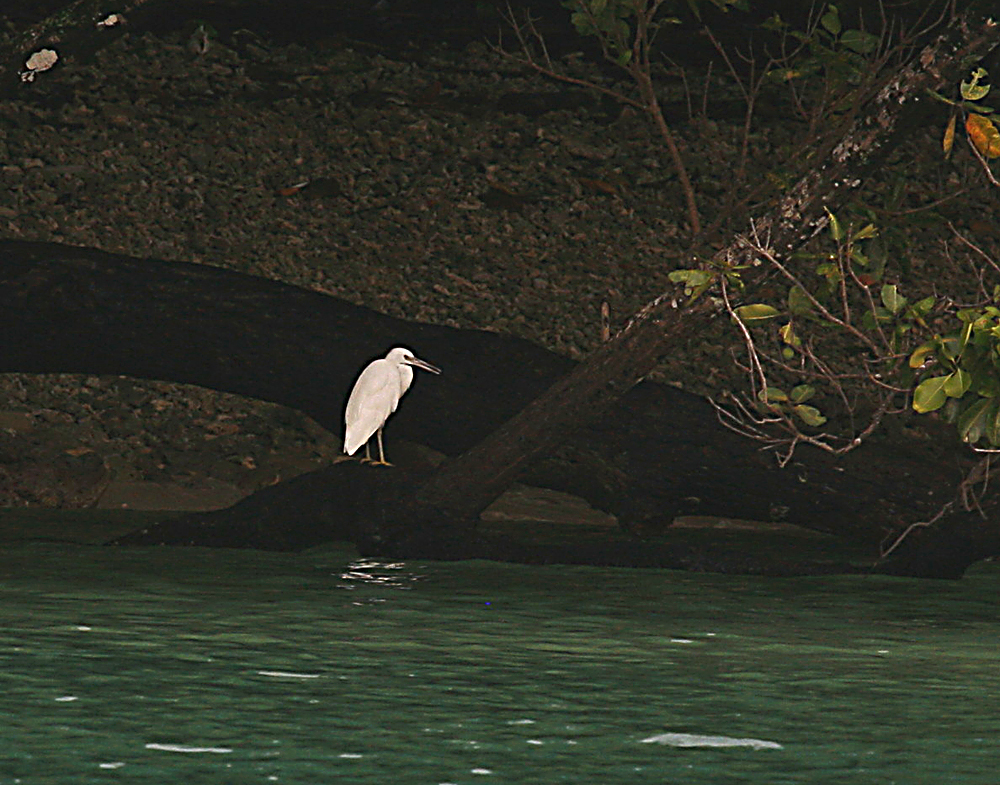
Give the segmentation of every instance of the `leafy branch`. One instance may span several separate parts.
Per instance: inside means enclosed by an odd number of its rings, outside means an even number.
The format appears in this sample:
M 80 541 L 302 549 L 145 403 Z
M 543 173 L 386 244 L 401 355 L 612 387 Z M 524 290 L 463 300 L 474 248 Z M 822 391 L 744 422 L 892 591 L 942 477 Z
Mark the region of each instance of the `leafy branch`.
M 730 289 L 740 289 L 738 268 L 682 270 L 670 274 L 673 281 L 684 284 L 690 297 L 699 297 L 715 286 L 740 333 L 748 360 L 738 365 L 747 373 L 749 394 L 723 393 L 724 406 L 717 404 L 720 421 L 729 428 L 782 451 L 778 463 L 786 465 L 798 444 L 809 444 L 837 455 L 855 449 L 876 429 L 887 413 L 902 410 L 897 399 L 909 389 L 898 374 L 905 363 L 904 340 L 915 323 L 921 323 L 936 303 L 932 296 L 911 305 L 894 284 L 881 282 L 881 273 L 870 246 L 878 248 L 878 232 L 872 224 L 844 228 L 836 216 L 829 214 L 829 233 L 837 251 L 814 258 L 813 275 L 807 278 L 779 257 L 758 232 L 740 239 L 759 264 L 771 266 L 787 283 L 784 307 L 762 302 L 732 306 Z M 849 421 L 841 434 L 818 431 L 829 419 L 815 403 L 825 395 L 839 401 L 839 413 Z M 854 425 L 861 408 L 855 401 L 858 386 L 869 391 L 865 401 L 865 425 Z M 761 341 L 776 348 L 767 352 Z M 809 261 L 800 254 L 797 263 Z M 860 365 L 852 358 L 863 357 Z

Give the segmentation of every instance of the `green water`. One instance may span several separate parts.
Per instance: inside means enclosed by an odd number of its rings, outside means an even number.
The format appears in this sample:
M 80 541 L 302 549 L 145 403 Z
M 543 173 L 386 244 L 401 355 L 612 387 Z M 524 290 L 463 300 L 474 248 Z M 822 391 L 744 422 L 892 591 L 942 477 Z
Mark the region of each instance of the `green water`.
M 485 563 L 387 565 L 361 562 L 347 550 L 327 549 L 292 555 L 181 549 L 127 549 L 21 542 L 0 553 L 0 783 L 642 783 L 996 783 L 1000 748 L 1000 622 L 997 611 L 1000 569 L 987 565 L 957 584 L 880 578 L 750 579 L 665 572 L 498 565 Z

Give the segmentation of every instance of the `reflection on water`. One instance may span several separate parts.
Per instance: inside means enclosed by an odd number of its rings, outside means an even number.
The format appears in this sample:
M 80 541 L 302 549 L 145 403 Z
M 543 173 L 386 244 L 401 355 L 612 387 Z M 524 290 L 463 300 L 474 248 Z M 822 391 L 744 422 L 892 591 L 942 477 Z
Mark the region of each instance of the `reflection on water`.
M 383 586 L 404 589 L 410 588 L 412 584 L 424 577 L 420 574 L 414 573 L 405 562 L 384 562 L 368 559 L 363 559 L 350 562 L 340 576 L 343 582 L 339 588 L 352 589 L 360 585 Z
M 0 554 L 0 783 L 98 782 L 503 783 L 815 783 L 994 782 L 1000 724 L 994 703 L 1000 682 L 996 602 L 1000 571 L 988 567 L 955 584 L 858 577 L 786 580 L 689 575 L 669 572 L 556 567 L 533 568 L 485 563 L 413 564 L 358 560 L 348 550 L 326 549 L 296 555 L 180 549 L 118 549 L 21 543 Z

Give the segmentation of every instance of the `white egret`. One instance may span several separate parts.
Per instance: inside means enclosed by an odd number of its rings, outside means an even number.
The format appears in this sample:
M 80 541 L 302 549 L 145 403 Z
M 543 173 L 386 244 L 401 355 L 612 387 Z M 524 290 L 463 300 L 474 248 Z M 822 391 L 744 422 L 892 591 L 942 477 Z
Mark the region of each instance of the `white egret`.
M 366 449 L 366 458 L 370 461 L 369 442 L 373 435 L 377 435 L 380 460 L 374 463 L 389 465 L 384 456 L 382 441 L 382 429 L 389 416 L 395 411 L 401 398 L 411 385 L 413 378 L 412 366 L 440 375 L 440 369 L 418 358 L 408 349 L 396 346 L 383 358 L 372 361 L 360 374 L 350 394 L 345 412 L 345 431 L 344 452 L 351 456 L 364 444 Z

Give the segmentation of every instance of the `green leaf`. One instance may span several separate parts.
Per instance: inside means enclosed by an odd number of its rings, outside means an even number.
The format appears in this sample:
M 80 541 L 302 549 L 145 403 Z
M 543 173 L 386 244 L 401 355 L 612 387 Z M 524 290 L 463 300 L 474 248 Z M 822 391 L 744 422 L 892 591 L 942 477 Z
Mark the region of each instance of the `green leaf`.
M 841 32 L 842 27 L 837 7 L 833 5 L 829 5 L 826 13 L 821 18 L 820 23 L 831 35 L 836 36 Z
M 886 308 L 877 306 L 873 309 L 875 318 L 878 322 L 887 322 L 892 320 L 893 314 Z
M 953 335 L 950 335 L 938 340 L 939 350 L 939 356 L 953 362 L 960 356 L 964 347 L 959 338 Z
M 792 403 L 798 404 L 803 403 L 813 397 L 815 393 L 815 388 L 807 384 L 803 384 L 795 387 L 790 391 L 790 399 Z
M 736 316 L 745 324 L 749 324 L 766 320 L 776 317 L 781 313 L 772 306 L 760 303 L 741 306 L 735 309 Z
M 883 236 L 879 235 L 866 242 L 865 247 L 869 261 L 868 275 L 875 280 L 879 280 L 882 276 L 885 269 L 888 258 L 888 249 L 886 241 Z
M 898 314 L 906 304 L 907 299 L 898 293 L 896 285 L 892 284 L 887 284 L 882 287 L 881 292 L 881 299 L 886 308 L 893 314 Z
M 991 405 L 988 411 L 987 425 L 985 436 L 992 446 L 997 446 L 1000 442 L 1000 400 L 991 397 Z
M 959 369 L 947 377 L 943 387 L 945 394 L 950 397 L 959 398 L 967 392 L 972 382 L 972 376 L 965 370 Z
M 788 24 L 783 21 L 778 13 L 774 13 L 773 15 L 763 22 L 760 26 L 762 29 L 774 32 L 781 32 L 788 28 Z
M 817 265 L 816 270 L 817 274 L 824 277 L 832 284 L 838 282 L 841 278 L 840 269 L 837 264 L 830 262 L 827 262 Z
M 589 17 L 583 12 L 577 11 L 571 14 L 571 23 L 580 35 L 589 35 L 594 34 L 596 30 L 590 21 Z
M 931 377 L 925 380 L 918 385 L 914 391 L 912 405 L 913 409 L 919 413 L 927 413 L 937 410 L 944 404 L 948 397 L 944 390 L 944 386 L 950 376 Z
M 794 286 L 789 289 L 788 300 L 788 310 L 794 315 L 802 315 L 810 313 L 813 307 L 812 303 L 805 291 L 800 287 Z
M 990 409 L 995 407 L 996 403 L 995 399 L 983 398 L 973 404 L 959 417 L 956 425 L 960 438 L 967 443 L 974 444 L 980 440 L 990 425 Z
M 711 273 L 707 271 L 698 269 L 683 269 L 670 272 L 668 277 L 671 282 L 676 283 L 683 284 L 688 291 L 706 284 L 711 281 L 712 277 Z
M 877 49 L 879 41 L 878 37 L 870 33 L 854 29 L 850 29 L 843 32 L 839 40 L 842 46 L 858 54 L 864 55 L 869 54 Z
M 935 297 L 931 295 L 920 300 L 913 304 L 912 308 L 916 315 L 922 317 L 927 315 L 933 308 L 936 301 Z
M 806 424 L 812 427 L 818 427 L 823 425 L 828 419 L 821 414 L 819 410 L 814 407 L 807 405 L 801 404 L 793 407 L 795 414 Z

